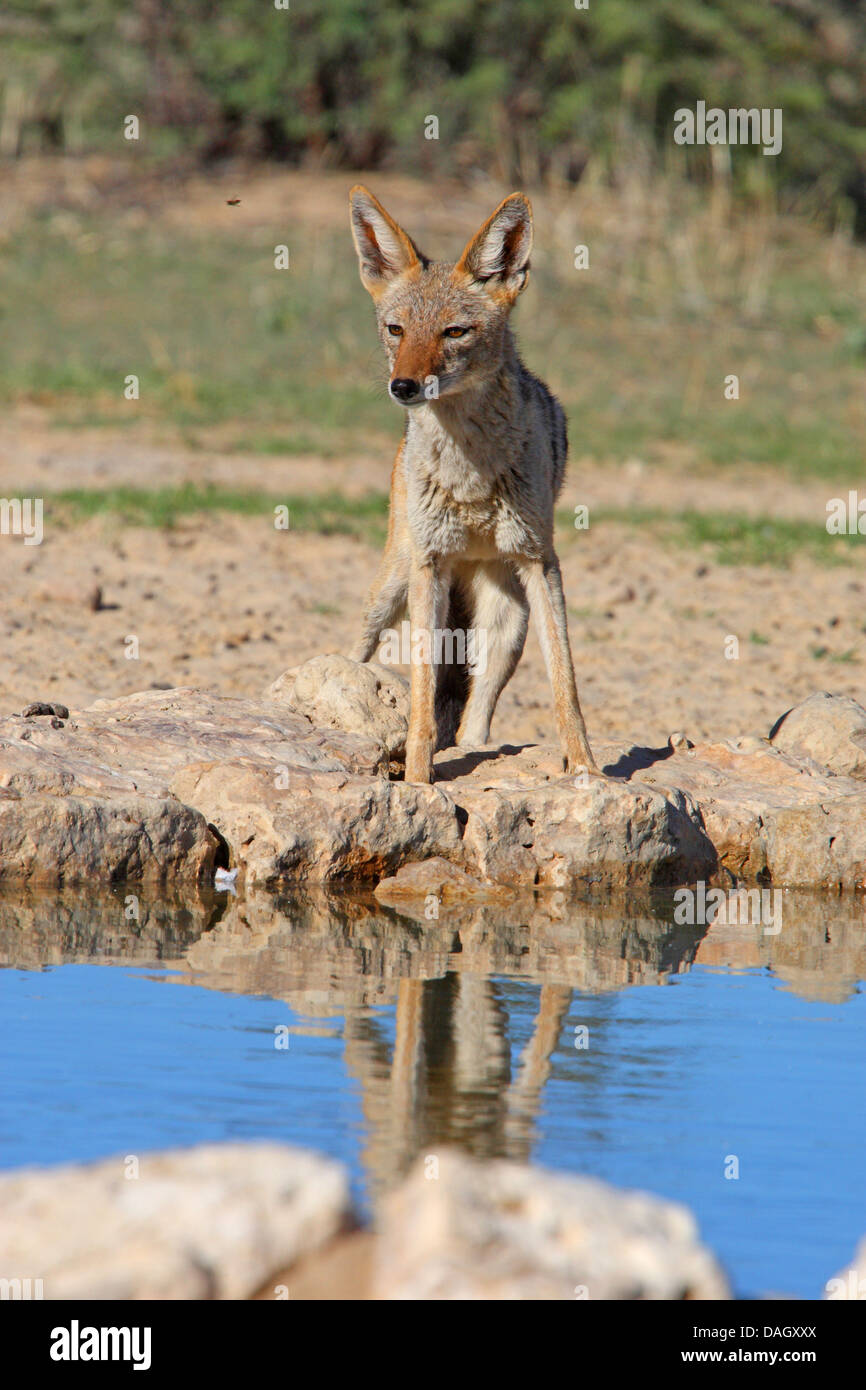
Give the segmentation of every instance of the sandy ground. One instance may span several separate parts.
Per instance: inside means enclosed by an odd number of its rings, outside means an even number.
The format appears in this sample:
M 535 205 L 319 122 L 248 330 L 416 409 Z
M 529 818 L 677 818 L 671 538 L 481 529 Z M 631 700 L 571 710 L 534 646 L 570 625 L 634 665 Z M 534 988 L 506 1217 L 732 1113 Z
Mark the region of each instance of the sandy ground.
M 257 693 L 285 669 L 323 652 L 348 650 L 358 628 L 363 598 L 377 566 L 377 550 L 355 539 L 275 531 L 268 519 L 209 515 L 181 519 L 172 531 L 124 526 L 102 517 L 63 530 L 48 528 L 42 546 L 25 546 L 20 537 L 0 537 L 2 576 L 0 712 L 13 712 L 32 699 L 53 699 L 73 706 L 154 686 L 192 685 L 234 694 Z M 864 697 L 866 583 L 860 566 L 823 567 L 800 558 L 790 570 L 720 566 L 703 552 L 669 548 L 642 531 L 592 523 L 561 546 L 578 681 L 590 736 L 631 738 L 656 746 L 678 728 L 694 739 L 767 731 L 776 716 L 818 688 Z M 193 453 L 126 433 L 49 430 L 31 410 L 0 426 L 0 496 L 47 496 L 53 488 L 131 483 L 154 486 L 192 479 L 286 494 L 338 488 L 351 492 L 387 487 L 389 459 L 245 458 L 200 450 Z M 616 469 L 592 470 L 573 462 L 562 501 L 598 507 L 695 507 L 822 519 L 828 492 L 821 481 L 785 486 L 760 475 L 713 480 L 632 463 Z M 552 741 L 556 734 L 539 644 L 531 631 L 523 661 L 500 703 L 492 734 L 496 741 Z M 98 583 L 104 607 L 93 612 L 87 595 Z M 739 657 L 726 658 L 726 638 L 739 640 Z M 138 639 L 138 659 L 128 658 L 130 636 Z

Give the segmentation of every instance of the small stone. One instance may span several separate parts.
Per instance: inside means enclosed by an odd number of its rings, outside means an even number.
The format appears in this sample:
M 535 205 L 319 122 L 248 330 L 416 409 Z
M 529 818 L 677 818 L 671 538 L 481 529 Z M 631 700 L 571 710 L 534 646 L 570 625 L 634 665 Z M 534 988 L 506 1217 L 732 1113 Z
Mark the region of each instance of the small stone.
M 52 703 L 37 701 L 29 704 L 23 709 L 21 717 L 45 717 L 54 716 L 60 720 L 66 720 L 70 717 L 68 707 L 59 703 Z
M 676 731 L 669 736 L 668 745 L 673 752 L 679 749 L 689 749 L 694 748 L 694 744 L 683 731 Z

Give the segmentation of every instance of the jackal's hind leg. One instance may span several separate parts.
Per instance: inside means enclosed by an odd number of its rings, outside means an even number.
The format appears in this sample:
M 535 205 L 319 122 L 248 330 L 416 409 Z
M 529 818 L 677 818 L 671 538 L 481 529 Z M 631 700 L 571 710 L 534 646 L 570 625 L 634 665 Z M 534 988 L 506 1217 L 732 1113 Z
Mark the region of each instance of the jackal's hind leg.
M 567 772 L 599 773 L 589 744 L 579 702 L 568 635 L 565 603 L 558 560 L 555 555 L 544 561 L 525 561 L 521 567 L 521 576 L 525 583 L 533 619 L 537 627 L 554 699 L 556 718 Z
M 474 660 L 471 670 L 471 686 L 469 696 L 457 736 L 459 745 L 478 747 L 488 743 L 491 722 L 499 696 L 516 668 L 524 647 L 529 617 L 529 607 L 524 590 L 514 573 L 503 564 L 477 566 L 471 579 L 471 593 Z

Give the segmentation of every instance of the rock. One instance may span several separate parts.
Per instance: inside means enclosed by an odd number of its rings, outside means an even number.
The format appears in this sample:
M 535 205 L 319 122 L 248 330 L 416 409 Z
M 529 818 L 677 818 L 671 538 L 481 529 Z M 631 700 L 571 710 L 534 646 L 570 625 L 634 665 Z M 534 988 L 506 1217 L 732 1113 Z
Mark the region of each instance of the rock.
M 403 676 L 375 662 L 358 663 L 337 653 L 312 659 L 296 670 L 285 673 L 268 690 L 266 697 L 277 700 L 285 699 L 291 707 L 308 718 L 315 727 L 339 729 L 372 737 L 385 749 L 390 758 L 404 755 L 409 712 L 409 685 Z
M 100 612 L 104 607 L 102 586 L 97 583 L 75 582 L 65 583 L 53 582 L 52 584 L 38 588 L 34 595 L 35 601 L 67 604 L 74 607 L 83 606 L 94 612 Z
M 26 882 L 48 886 L 79 882 L 132 880 L 148 884 L 162 884 L 174 880 L 205 882 L 211 879 L 218 841 L 199 812 L 168 797 L 142 796 L 122 791 L 107 801 L 93 796 L 39 794 L 26 797 L 14 791 L 0 790 L 0 882 Z
M 759 739 L 743 739 L 741 748 L 732 743 L 699 745 L 689 752 L 663 756 L 639 776 L 671 795 L 677 792 L 699 809 L 702 827 L 713 845 L 720 867 L 744 882 L 850 891 L 866 886 L 866 789 L 861 781 L 836 776 Z
M 292 765 L 276 781 L 273 767 L 265 767 L 253 760 L 236 760 L 227 766 L 221 763 L 195 764 L 184 769 L 172 780 L 171 790 L 180 799 L 200 809 L 230 845 L 233 864 L 241 866 L 249 883 L 274 884 L 286 878 L 299 882 L 350 879 L 371 881 L 392 874 L 407 860 L 441 854 L 460 855 L 460 827 L 453 802 L 440 788 L 313 771 Z
M 330 1302 L 370 1300 L 371 1266 L 376 1236 L 369 1230 L 357 1230 L 337 1239 L 322 1250 L 305 1259 L 299 1267 L 277 1273 L 256 1296 L 259 1301 L 272 1300 L 275 1296 L 275 1290 L 281 1286 L 288 1289 L 290 1298 L 295 1302 L 322 1300 Z
M 278 678 L 267 687 L 263 693 L 263 699 L 292 707 L 292 701 L 295 683 L 300 667 L 287 668 Z
M 694 744 L 683 731 L 675 731 L 669 736 L 668 743 L 671 752 L 675 752 L 680 749 L 688 750 L 694 748 Z
M 597 780 L 579 788 L 558 770 L 558 755 L 547 755 L 552 771 L 539 778 L 537 750 L 535 756 L 509 755 L 475 767 L 464 775 L 425 786 L 315 773 L 290 767 L 278 786 L 271 770 L 245 762 L 191 765 L 171 780 L 171 792 L 199 810 L 220 832 L 252 882 L 268 884 L 283 878 L 308 881 L 350 878 L 372 880 L 393 875 L 405 863 L 442 857 L 484 884 L 573 888 L 580 884 L 638 888 L 678 882 L 712 871 L 716 859 L 695 812 L 677 792 L 667 798 L 646 787 Z M 439 757 L 437 768 L 450 773 L 453 766 Z
M 118 1156 L 91 1165 L 22 1170 L 0 1175 L 0 1278 L 17 1279 L 38 1271 L 45 1299 L 236 1299 L 250 1297 L 276 1272 L 290 1267 L 353 1224 L 347 1172 L 339 1164 L 315 1154 L 277 1144 L 224 1144 L 139 1156 L 137 1177 L 129 1177 L 130 1159 Z
M 56 882 L 210 876 L 216 867 L 241 871 L 238 884 L 394 878 L 409 864 L 445 860 L 382 889 L 406 900 L 422 892 L 425 872 L 437 874 L 453 900 L 506 889 L 639 890 L 709 879 L 722 869 L 746 883 L 845 889 L 866 887 L 866 787 L 864 779 L 833 774 L 809 757 L 794 755 L 757 736 L 694 747 L 676 735 L 663 748 L 596 746 L 605 778 L 563 775 L 561 753 L 551 748 L 446 749 L 436 754 L 433 787 L 389 780 L 392 755 L 402 736 L 404 687 L 392 673 L 329 656 L 277 681 L 306 709 L 357 728 L 314 728 L 308 716 L 283 703 L 217 697 L 189 689 L 147 691 L 74 712 L 67 723 L 9 716 L 0 720 L 0 878 L 36 878 Z
M 590 1178 L 562 1176 L 504 1160 L 479 1162 L 447 1149 L 419 1160 L 402 1186 L 384 1200 L 373 1270 L 373 1293 L 380 1299 L 415 1300 L 494 1300 L 728 1299 L 731 1292 L 714 1257 L 700 1244 L 694 1218 L 684 1207 L 641 1193 L 620 1191 Z
M 828 1280 L 824 1289 L 824 1296 L 827 1300 L 840 1301 L 866 1301 L 866 1238 L 863 1238 L 855 1254 L 853 1262 L 836 1276 Z
M 273 786 L 292 770 L 296 776 L 308 771 L 362 774 L 366 784 L 384 780 L 388 763 L 380 746 L 367 738 L 311 729 L 308 720 L 272 704 L 207 696 L 193 690 L 146 691 L 117 700 L 99 700 L 88 710 L 75 712 L 71 722 L 62 728 L 13 716 L 0 719 L 0 880 L 31 880 L 47 883 L 132 880 L 150 882 L 177 877 L 202 881 L 211 879 L 220 842 L 199 810 L 174 796 L 169 785 L 177 772 L 206 758 L 214 759 L 230 783 L 232 766 L 239 782 L 253 766 L 263 784 Z
M 809 758 L 840 776 L 866 778 L 866 709 L 851 697 L 822 692 L 817 692 L 782 716 L 770 730 L 770 738 L 776 748 L 799 757 Z
M 561 773 L 559 754 L 533 749 L 492 759 L 452 782 L 437 783 L 458 803 L 467 820 L 463 834 L 463 866 L 488 883 L 559 888 L 643 889 L 681 882 L 712 873 L 716 862 L 713 847 L 703 831 L 697 809 L 676 789 L 667 796 L 641 783 L 591 778 L 587 783 Z
M 393 877 L 382 879 L 374 890 L 377 901 L 396 908 L 419 906 L 431 895 L 444 904 L 494 901 L 512 896 L 500 886 L 484 883 L 439 856 L 430 859 L 403 865 Z
M 32 702 L 26 706 L 22 712 L 22 718 L 53 716 L 66 721 L 69 717 L 69 711 L 67 707 L 60 704 L 41 702 Z

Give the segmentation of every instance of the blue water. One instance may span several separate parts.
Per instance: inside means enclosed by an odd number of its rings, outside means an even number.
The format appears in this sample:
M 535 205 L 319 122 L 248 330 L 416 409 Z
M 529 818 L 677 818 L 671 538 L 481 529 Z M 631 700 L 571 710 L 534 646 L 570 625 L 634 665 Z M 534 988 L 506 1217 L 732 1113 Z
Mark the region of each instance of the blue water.
M 845 989 L 836 1003 L 798 997 L 766 967 L 735 971 L 696 965 L 662 985 L 634 985 L 607 993 L 562 990 L 549 1064 L 539 1095 L 506 1124 L 503 1097 L 536 1026 L 540 984 L 492 975 L 471 984 L 470 1012 L 490 1022 L 478 1063 L 455 1082 L 453 1005 L 464 987 L 454 973 L 419 982 L 428 1046 L 404 1127 L 405 1153 L 393 1154 L 393 1131 L 372 1135 L 362 1107 L 360 1072 L 387 1086 L 397 1023 L 394 1003 L 354 1011 L 351 1032 L 362 1052 L 348 1056 L 345 1016 L 317 1006 L 314 1019 L 280 1000 L 198 985 L 171 971 L 114 964 L 60 964 L 38 970 L 0 969 L 0 1045 L 4 1062 L 0 1112 L 0 1166 L 45 1165 L 217 1140 L 284 1140 L 324 1151 L 350 1166 L 359 1203 L 367 1206 L 414 1154 L 447 1139 L 479 1153 L 510 1153 L 565 1172 L 586 1173 L 684 1202 L 695 1212 L 705 1242 L 718 1254 L 740 1293 L 783 1292 L 813 1299 L 846 1263 L 866 1228 L 866 1108 L 862 1102 L 866 995 Z M 275 1048 L 275 1028 L 288 1025 L 288 1049 Z M 588 1048 L 574 1047 L 575 1028 L 588 1027 Z M 738 1179 L 724 1177 L 732 1155 L 740 1165 Z

